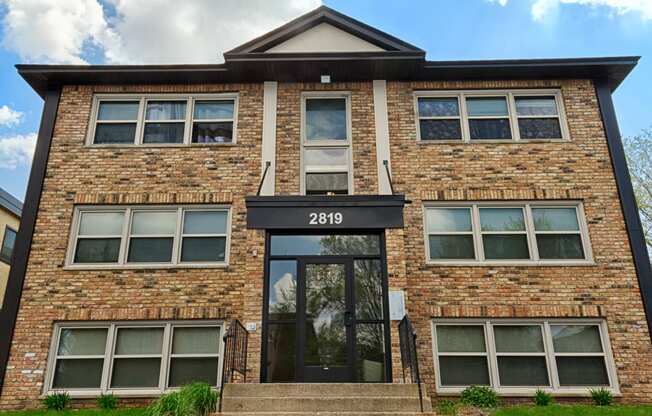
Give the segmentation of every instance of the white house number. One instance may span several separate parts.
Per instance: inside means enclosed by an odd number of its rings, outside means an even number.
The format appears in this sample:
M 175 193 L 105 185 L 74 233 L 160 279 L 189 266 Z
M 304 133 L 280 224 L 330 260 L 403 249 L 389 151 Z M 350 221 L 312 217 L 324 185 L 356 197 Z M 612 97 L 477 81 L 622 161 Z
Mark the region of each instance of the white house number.
M 314 213 L 309 213 L 309 225 L 340 225 L 343 221 L 343 214 L 340 212 L 336 212 L 326 213 L 322 212 L 318 213 L 312 212 Z

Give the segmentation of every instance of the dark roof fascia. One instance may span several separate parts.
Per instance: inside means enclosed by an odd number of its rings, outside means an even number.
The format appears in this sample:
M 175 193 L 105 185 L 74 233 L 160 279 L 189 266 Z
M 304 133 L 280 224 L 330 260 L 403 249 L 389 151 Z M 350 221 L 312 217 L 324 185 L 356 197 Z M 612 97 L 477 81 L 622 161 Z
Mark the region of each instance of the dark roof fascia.
M 315 195 L 298 196 L 294 195 L 260 196 L 246 196 L 245 201 L 247 207 L 337 207 L 351 206 L 358 207 L 381 206 L 404 206 L 406 203 L 405 195 L 399 194 L 393 195 L 335 195 L 331 196 Z
M 3 189 L 0 187 L 0 206 L 1 206 L 16 216 L 20 218 L 22 213 L 22 209 L 23 205 L 21 201 L 14 197 Z
M 373 44 L 389 51 L 402 51 L 421 52 L 425 55 L 425 51 L 415 46 L 366 24 L 336 11 L 326 6 L 322 6 L 301 16 L 265 34 L 224 53 L 225 59 L 228 63 L 232 56 L 237 54 L 262 52 L 279 44 L 321 23 L 327 23 L 363 39 Z

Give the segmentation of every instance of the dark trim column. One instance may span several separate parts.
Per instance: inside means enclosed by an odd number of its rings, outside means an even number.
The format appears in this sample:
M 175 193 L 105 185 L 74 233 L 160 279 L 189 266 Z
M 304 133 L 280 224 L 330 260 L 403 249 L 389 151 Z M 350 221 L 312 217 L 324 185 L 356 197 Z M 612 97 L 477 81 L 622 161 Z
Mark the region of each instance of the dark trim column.
M 647 320 L 649 335 L 652 339 L 652 270 L 633 189 L 613 103 L 610 89 L 606 80 L 597 80 L 594 82 L 601 113 L 619 195 L 622 209 L 631 249 Z
M 44 99 L 44 106 L 33 160 L 19 229 L 13 254 L 13 262 L 9 276 L 2 309 L 0 311 L 0 393 L 2 388 L 10 351 L 14 328 L 19 309 L 21 295 L 28 262 L 31 246 L 50 149 L 60 96 L 60 89 L 47 90 Z

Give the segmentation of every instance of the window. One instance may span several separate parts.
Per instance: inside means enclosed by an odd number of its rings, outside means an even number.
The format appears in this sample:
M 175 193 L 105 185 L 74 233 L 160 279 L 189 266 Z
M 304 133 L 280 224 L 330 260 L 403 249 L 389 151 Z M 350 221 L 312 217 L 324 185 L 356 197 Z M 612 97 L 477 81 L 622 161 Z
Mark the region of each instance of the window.
M 12 255 L 15 243 L 17 232 L 6 225 L 4 234 L 0 248 L 0 260 L 9 264 L 11 263 Z
M 511 263 L 536 264 L 570 264 L 577 262 L 584 264 L 592 261 L 587 229 L 581 204 L 577 203 L 481 203 L 451 204 L 425 204 L 424 209 L 426 250 L 429 262 L 495 264 Z
M 86 267 L 148 266 L 201 265 L 227 264 L 230 221 L 228 207 L 130 207 L 126 208 L 80 207 L 75 212 L 74 227 L 68 264 Z
M 94 117 L 90 129 L 88 143 L 95 145 L 178 145 L 235 143 L 235 134 L 237 99 L 237 94 L 200 94 L 191 96 L 167 95 L 145 96 L 107 95 L 99 95 L 94 98 Z
M 350 123 L 348 96 L 339 93 L 335 95 L 323 95 L 315 96 L 308 94 L 303 97 L 303 107 L 304 120 L 302 146 L 302 190 L 306 195 L 351 194 L 352 183 Z
M 206 322 L 180 322 L 176 323 L 154 322 L 138 322 L 134 323 L 93 323 L 57 324 L 54 335 L 47 389 L 51 391 L 67 391 L 77 395 L 98 395 L 102 393 L 134 394 L 147 393 L 158 393 L 193 382 L 205 382 L 212 386 L 218 386 L 219 363 L 222 343 L 220 334 L 222 329 L 221 324 Z
M 415 93 L 415 106 L 418 120 L 417 124 L 418 138 L 422 141 L 460 141 L 469 142 L 491 140 L 507 141 L 516 140 L 556 139 L 561 140 L 569 137 L 563 117 L 563 106 L 560 90 L 523 90 L 503 91 L 481 90 L 477 91 L 420 91 Z
M 435 321 L 433 326 L 434 348 L 437 378 L 436 382 L 438 393 L 456 393 L 471 385 L 488 385 L 500 393 L 511 394 L 520 392 L 532 394 L 538 389 L 575 394 L 587 394 L 589 388 L 604 387 L 616 392 L 618 388 L 608 340 L 605 322 L 600 320 L 493 320 L 489 321 L 456 319 Z

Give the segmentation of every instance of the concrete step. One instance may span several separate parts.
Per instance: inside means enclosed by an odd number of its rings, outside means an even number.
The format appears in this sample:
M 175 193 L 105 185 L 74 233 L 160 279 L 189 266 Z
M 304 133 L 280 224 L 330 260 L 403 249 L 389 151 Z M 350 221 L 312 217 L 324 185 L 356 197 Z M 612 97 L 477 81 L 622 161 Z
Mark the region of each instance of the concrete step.
M 321 397 L 307 396 L 287 398 L 282 396 L 268 397 L 232 397 L 225 394 L 222 407 L 224 412 L 342 412 L 420 412 L 420 405 L 418 396 L 414 397 L 398 397 L 376 396 L 367 395 L 363 396 L 331 397 Z M 430 410 L 429 401 L 424 401 L 424 410 Z
M 416 384 L 366 383 L 368 384 L 354 383 L 264 383 L 258 384 L 249 383 L 245 384 L 226 384 L 224 392 L 224 397 L 303 397 L 307 396 L 318 397 L 339 397 L 362 396 L 393 397 L 418 397 L 418 388 Z

